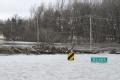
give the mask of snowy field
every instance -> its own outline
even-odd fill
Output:
[[[0,56],[0,80],[120,80],[120,55],[108,54],[103,54],[105,55],[99,54],[101,55],[96,55],[90,54],[92,55],[83,54],[81,55],[76,55],[75,57],[75,61],[67,61],[67,55],[37,55],[39,56],[33,55],[23,55],[5,56]],[[101,56],[108,57],[108,63],[91,63],[90,58],[94,56]]]

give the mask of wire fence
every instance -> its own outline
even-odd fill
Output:
[[[119,41],[120,37],[119,39],[119,34],[118,32],[119,30],[115,24],[113,20],[114,19],[105,18],[90,16],[92,17],[81,16],[83,17],[70,17],[68,21],[68,18],[63,18],[63,17],[58,19],[59,23],[59,25],[57,26],[61,27],[61,28],[65,35],[65,33],[67,33],[71,32],[71,35],[68,35],[68,37],[66,41],[70,41],[71,39],[71,43],[74,42],[76,46],[76,48],[83,49],[90,49],[94,50],[95,49],[110,48],[114,48],[118,50],[120,49]],[[69,31],[64,32],[64,27],[65,27],[68,26],[70,27]],[[68,23],[66,26],[63,24]]]
[[[90,49],[94,50],[95,49],[110,48],[114,48],[118,50],[120,50],[120,34],[119,36],[120,31],[119,26],[117,26],[114,20],[114,18],[107,18],[95,16],[79,16],[79,11],[74,11],[74,15],[73,12],[68,14],[62,14],[58,17],[57,17],[55,25],[55,30],[50,29],[49,28],[47,32],[45,29],[47,28],[43,29],[42,29],[40,25],[39,20],[35,20],[34,24],[31,24],[30,20],[28,23],[27,21],[22,25],[17,26],[17,24],[12,22],[8,23],[10,25],[7,25],[6,29],[10,31],[5,33],[9,33],[7,37],[9,40],[16,41],[30,41],[30,39],[34,42],[40,43],[41,42],[47,43],[57,46],[64,46],[69,48],[84,49]],[[24,34],[24,30],[25,28],[27,32],[28,30],[27,34]],[[30,31],[29,27],[30,28],[32,28],[30,29],[34,31]],[[32,33],[33,32],[35,33]],[[42,32],[44,33],[41,33]]]

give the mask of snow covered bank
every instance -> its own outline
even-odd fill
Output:
[[[39,56],[32,55],[26,56],[28,55],[23,55],[5,56],[0,56],[0,80],[119,80],[120,78],[120,55],[108,54],[104,54],[96,55],[98,54],[92,55],[94,54],[90,55],[85,54],[83,55],[76,55],[75,57],[75,61],[69,62],[71,61],[67,61],[67,55],[37,55]],[[102,64],[96,63],[98,64],[91,63],[90,58],[94,56],[101,56],[108,57],[108,63]]]

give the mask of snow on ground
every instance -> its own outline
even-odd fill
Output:
[[[111,54],[107,54],[101,55],[103,54],[98,55],[94,54],[96,55],[90,54],[92,55],[83,54],[81,55],[76,55],[75,57],[75,61],[67,61],[67,55],[37,55],[39,56],[33,55],[23,55],[5,56],[0,56],[0,80],[120,80],[120,55]],[[90,58],[94,56],[101,56],[108,57],[108,63],[91,63]]]

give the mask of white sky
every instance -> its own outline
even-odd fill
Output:
[[[30,15],[30,10],[32,6],[36,7],[40,5],[42,3],[48,4],[50,1],[52,3],[56,0],[0,0],[0,19],[6,20],[9,16],[9,18],[15,15],[16,14],[17,14],[22,17],[29,17]]]
[[[45,3],[46,6],[49,2],[50,3],[54,4],[56,2],[54,1],[58,1],[56,0],[0,0],[0,19],[5,20],[8,18],[10,18],[16,14],[19,14],[17,15],[21,17],[28,18],[30,15],[30,11],[31,7],[36,7],[40,5],[41,3]],[[90,1],[88,0],[82,0],[85,1]],[[95,1],[97,0],[93,0],[91,1]],[[96,1],[100,1],[102,0],[98,0]]]

